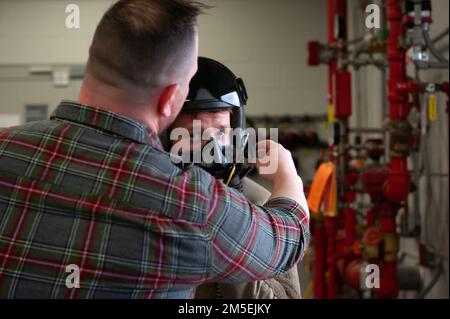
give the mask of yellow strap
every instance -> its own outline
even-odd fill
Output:
[[[327,113],[328,123],[331,123],[335,121],[334,108],[334,104],[332,103],[331,102],[328,106],[328,107]]]
[[[434,95],[430,95],[428,99],[428,113],[429,119],[432,123],[433,122],[436,120],[437,116],[437,105],[436,96]]]
[[[336,216],[337,212],[337,199],[336,188],[335,165],[330,162],[321,164],[313,180],[313,182],[308,195],[308,205],[310,209],[314,213],[318,213],[322,204],[325,216]]]
[[[237,166],[233,165],[232,169],[228,178],[226,182],[226,185],[230,185],[228,184],[230,183],[236,169],[236,167]]]

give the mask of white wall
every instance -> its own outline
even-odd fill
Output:
[[[323,113],[326,100],[326,69],[307,68],[306,61],[307,57],[306,44],[309,39],[325,38],[326,1],[270,0],[205,0],[204,2],[214,6],[207,15],[201,16],[199,22],[200,44],[200,54],[218,59],[225,63],[239,76],[243,77],[247,85],[250,97],[247,112],[251,114],[284,114]],[[74,0],[70,1],[56,0],[1,0],[0,5],[0,64],[76,64],[85,63],[90,42],[96,25],[104,12],[112,2],[111,0]],[[70,3],[78,4],[81,12],[81,29],[65,29],[65,6]]]

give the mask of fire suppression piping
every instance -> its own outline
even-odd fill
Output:
[[[408,166],[408,158],[416,142],[413,129],[408,117],[413,106],[420,109],[432,105],[414,105],[417,95],[431,96],[436,106],[434,93],[438,91],[446,93],[448,114],[448,83],[423,83],[407,78],[407,49],[411,47],[414,54],[413,62],[420,69],[416,59],[426,57],[425,48],[416,44],[420,42],[416,37],[422,31],[427,37],[428,27],[431,22],[431,2],[427,0],[385,0],[387,29],[352,42],[358,42],[355,52],[347,38],[347,0],[328,0],[328,36],[326,45],[313,40],[308,44],[309,56],[308,61],[310,65],[328,64],[328,117],[333,130],[332,142],[329,148],[329,159],[335,170],[337,208],[330,214],[329,210],[322,212],[316,220],[314,235],[315,258],[315,282],[314,293],[316,298],[335,298],[348,291],[344,286],[353,288],[359,297],[397,298],[402,284],[399,278],[405,278],[406,274],[398,265],[399,237],[396,220],[399,210],[404,208],[413,187]],[[356,72],[362,65],[354,59],[361,53],[370,54],[369,64],[387,69],[390,73],[386,84],[389,107],[389,121],[380,128],[348,128],[349,118],[352,114],[351,74],[346,67],[352,66]],[[367,288],[360,285],[364,278],[364,270],[367,265],[380,266],[380,287]],[[369,194],[371,204],[361,203],[355,206],[356,192]],[[362,144],[360,134],[381,134],[383,138],[367,138]],[[355,144],[350,143],[349,134],[355,134]],[[358,213],[366,214],[360,223],[357,217]],[[385,58],[376,57],[372,54],[383,54]],[[434,67],[430,61],[426,68]],[[389,139],[383,133],[387,130]],[[417,32],[411,33],[411,27]],[[385,146],[390,150],[385,152]]]

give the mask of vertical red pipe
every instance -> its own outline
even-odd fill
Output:
[[[314,225],[314,266],[315,270],[314,273],[314,297],[317,299],[322,299],[326,298],[325,276],[326,268],[326,239],[324,226],[322,222],[317,221]]]
[[[354,243],[356,240],[356,228],[357,222],[356,213],[353,209],[349,208],[345,208],[343,211],[345,220],[345,246],[347,250],[352,248]]]
[[[328,0],[327,4],[328,18],[328,23],[327,21],[328,29],[328,45],[333,44],[336,40],[334,35],[335,13],[335,0]],[[334,78],[336,71],[337,62],[334,57],[329,63],[328,72],[328,101],[329,105],[334,105]]]
[[[401,2],[398,0],[387,0],[387,15],[389,34],[387,42],[387,57],[389,64],[388,99],[390,106],[390,119],[392,124],[393,122],[406,119],[409,112],[408,93],[398,89],[398,85],[406,82],[406,52],[399,43],[403,32]],[[392,212],[382,217],[380,226],[384,241],[384,245],[393,246],[397,245],[398,238],[396,235],[396,214],[398,209],[398,205],[406,200],[410,189],[410,180],[407,168],[407,157],[390,156],[389,175],[384,189],[385,197],[391,202],[392,208]],[[399,287],[397,275],[397,262],[394,254],[390,254],[389,260],[384,256],[381,266],[380,275],[380,288],[377,293],[378,297],[385,298],[397,298]]]
[[[403,30],[401,5],[399,0],[387,0],[387,16],[389,32],[389,36],[387,42],[387,56],[389,64],[388,99],[390,106],[390,120],[393,122],[406,119],[410,110],[410,106],[408,103],[408,91],[398,89],[399,84],[405,83],[407,79],[406,74],[406,51],[401,46],[400,41]],[[409,191],[410,181],[407,169],[407,161],[406,157],[391,157],[390,166],[390,170],[387,183],[385,187],[385,194],[388,199],[395,203],[400,203],[407,199]]]
[[[328,16],[328,44],[332,45],[336,44],[338,40],[347,41],[347,0],[328,0],[327,4]],[[327,243],[326,255],[327,267],[327,298],[336,298],[336,261],[337,263],[336,248],[337,218],[334,216],[325,216],[325,228]],[[335,115],[339,115],[339,112],[336,112],[338,106],[336,102],[338,101],[342,102],[341,96],[342,92],[341,90],[336,90],[337,81],[336,77],[338,73],[337,68],[338,60],[336,56],[330,61],[328,73],[328,104],[334,106]],[[337,168],[342,158],[336,157],[337,165]],[[339,118],[340,121],[346,123],[345,119]],[[336,53],[339,54],[339,48],[336,48]]]
[[[332,299],[336,298],[336,294],[337,290],[336,285],[336,264],[337,260],[336,251],[336,244],[337,222],[337,217],[325,217],[325,228],[327,236],[326,258],[327,266],[327,298]]]
[[[366,217],[365,215],[366,222],[366,226],[368,227],[375,226],[375,222],[377,218],[376,209],[375,207],[366,212]]]

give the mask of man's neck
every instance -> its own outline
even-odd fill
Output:
[[[92,76],[86,74],[83,83],[78,99],[79,103],[101,108],[130,118],[144,123],[147,127],[149,132],[157,133],[159,128],[154,113],[155,108],[152,108],[149,102],[140,101],[136,100],[132,101],[128,98],[124,97],[123,91],[95,80]]]

